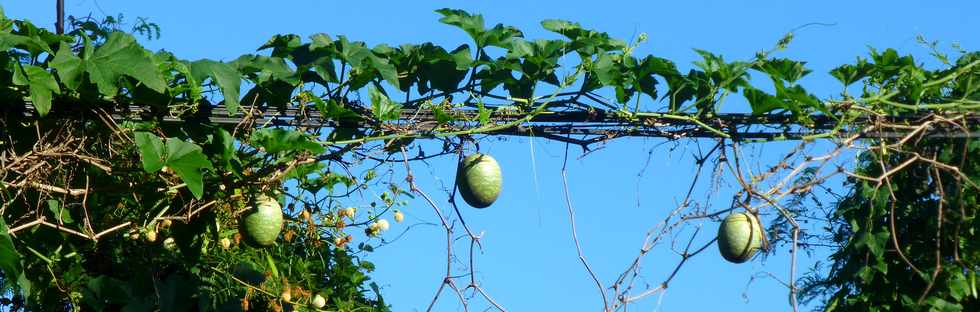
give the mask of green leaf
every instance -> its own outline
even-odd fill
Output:
[[[41,117],[45,116],[51,110],[52,99],[53,95],[60,94],[61,90],[57,82],[51,74],[43,68],[32,65],[23,65],[23,76],[19,75],[15,75],[14,83],[21,85],[28,85],[31,98],[33,104]]]
[[[559,34],[567,38],[573,42],[567,47],[578,52],[583,59],[591,59],[593,54],[617,51],[621,51],[627,48],[628,44],[624,41],[610,37],[608,33],[585,29],[578,23],[563,20],[549,19],[541,22],[542,27],[548,30]]]
[[[769,59],[758,64],[754,64],[752,68],[767,74],[774,79],[776,79],[792,83],[813,71],[805,68],[806,62],[796,61],[788,59]]]
[[[214,135],[213,144],[217,149],[217,155],[222,167],[226,169],[231,169],[231,161],[237,159],[237,155],[235,153],[235,146],[234,148],[235,138],[226,130],[221,128],[217,128]]]
[[[339,104],[335,99],[324,100],[318,97],[313,96],[311,99],[314,103],[316,107],[321,113],[323,117],[336,121],[357,121],[361,120],[361,116],[352,110]]]
[[[208,77],[220,87],[229,115],[237,114],[239,107],[241,78],[240,74],[231,64],[204,59],[191,63],[191,71],[197,81],[202,82]]]
[[[488,46],[502,46],[515,37],[522,37],[523,35],[520,31],[513,27],[498,24],[489,30],[485,28],[483,16],[478,14],[474,15],[462,10],[443,8],[435,11],[443,15],[440,21],[442,23],[455,26],[465,31],[476,42],[477,48],[482,48]]]
[[[112,32],[102,46],[96,48],[93,54],[85,59],[86,63],[85,69],[92,81],[97,85],[100,92],[104,95],[115,96],[119,88],[118,81],[124,75],[135,79],[156,92],[163,93],[167,85],[157,70],[157,66],[152,61],[147,51],[139,45],[131,35],[120,32]]]
[[[31,56],[38,56],[41,52],[46,52],[53,55],[54,53],[47,44],[38,35],[30,36],[5,32],[0,32],[0,51],[6,51],[12,48],[18,48],[26,50],[30,53]],[[17,24],[24,25],[24,21],[18,21]]]
[[[439,21],[446,24],[455,26],[463,30],[475,40],[477,41],[478,47],[482,47],[483,43],[478,41],[485,31],[485,28],[483,16],[479,14],[473,15],[463,10],[443,8],[435,11],[443,16]]]
[[[297,48],[301,46],[301,39],[298,35],[292,34],[282,35],[277,33],[264,44],[257,49],[257,51],[273,48],[272,56],[277,57],[284,57]]]
[[[199,199],[203,196],[203,170],[213,168],[211,163],[203,153],[201,147],[196,144],[188,142],[175,138],[167,138],[166,145],[167,154],[165,164],[172,169],[183,181],[195,197]]]
[[[165,164],[165,153],[163,141],[154,134],[146,132],[136,132],[134,135],[136,144],[140,152],[144,170],[148,173],[152,173],[161,169]]]
[[[859,58],[857,64],[853,65],[847,64],[838,67],[830,71],[830,74],[846,86],[858,81],[868,76],[873,69],[873,66],[868,63],[867,60]]]
[[[276,80],[280,80],[292,85],[294,85],[300,82],[293,71],[283,58],[258,55],[244,55],[229,64],[237,68],[241,73],[250,74],[253,78],[249,78],[258,83],[264,83]]]
[[[453,119],[442,107],[438,106],[432,106],[431,109],[436,120],[437,124],[442,125],[446,124],[452,121]]]
[[[401,105],[391,100],[377,88],[371,87],[369,89],[369,93],[372,103],[372,110],[375,117],[380,121],[385,121],[396,120],[400,117]]]
[[[795,108],[776,97],[767,93],[767,92],[754,88],[743,88],[743,95],[748,101],[752,109],[753,114],[757,115],[764,114],[777,109],[784,109],[792,111],[798,111],[798,108]]]
[[[63,222],[65,224],[70,224],[74,223],[69,210],[62,206],[58,200],[54,199],[48,199],[47,204],[48,208],[59,222]]]
[[[55,69],[62,84],[70,90],[76,90],[81,82],[82,73],[84,72],[84,65],[81,59],[73,53],[69,44],[65,42],[62,42],[52,61],[49,63],[49,67]]]
[[[489,124],[490,111],[485,107],[482,101],[480,101],[476,104],[478,104],[478,118],[481,125],[485,125]]]
[[[266,153],[274,154],[282,152],[307,151],[315,155],[324,153],[326,150],[322,145],[312,140],[305,134],[299,131],[279,128],[265,128],[254,131],[250,139],[251,144],[262,147]]]
[[[317,33],[310,36],[311,41],[310,45],[310,49],[315,49],[330,48],[334,46],[334,41],[329,35],[321,33]]]
[[[16,250],[10,235],[8,227],[2,217],[0,217],[0,270],[2,270],[3,276],[5,281],[18,281],[22,278],[24,278],[23,269],[21,265],[19,253]]]
[[[400,83],[398,77],[398,73],[396,67],[384,59],[378,57],[371,54],[371,63],[374,69],[375,69],[379,72],[383,79],[394,87],[399,89]]]

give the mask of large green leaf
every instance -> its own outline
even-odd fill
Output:
[[[308,151],[314,154],[320,154],[326,151],[322,145],[311,140],[308,136],[301,132],[293,130],[287,130],[279,128],[264,128],[255,131],[250,140],[252,144],[263,148],[267,153],[274,154],[282,152],[301,151]]]
[[[32,65],[23,65],[22,72],[20,67],[15,66],[15,71],[13,83],[19,85],[28,86],[32,102],[40,116],[45,116],[50,111],[53,95],[60,94],[61,90],[57,82],[51,73],[40,67]]]
[[[767,113],[773,110],[780,109],[795,110],[788,105],[788,104],[781,101],[774,96],[764,91],[754,88],[744,88],[743,94],[750,104],[753,114],[759,115],[762,114]]]
[[[162,140],[154,134],[146,132],[136,132],[134,135],[137,146],[140,152],[144,170],[149,173],[155,172],[159,170],[164,166],[165,154],[164,145]]]
[[[103,45],[95,49],[93,54],[85,57],[85,69],[91,79],[98,87],[100,93],[109,96],[115,96],[119,88],[118,82],[124,75],[135,79],[156,92],[163,93],[166,88],[166,84],[146,50],[139,45],[131,35],[120,32],[113,32]]]
[[[3,278],[7,281],[19,281],[23,276],[23,269],[20,260],[20,256],[14,247],[13,242],[8,232],[9,230],[3,218],[0,216],[0,270],[2,270]]]
[[[52,61],[49,62],[49,67],[55,69],[62,84],[70,90],[76,90],[81,82],[81,77],[84,70],[84,64],[81,59],[73,53],[69,44],[64,42],[62,42]]]
[[[384,121],[395,120],[399,118],[401,110],[401,105],[393,101],[384,94],[378,88],[371,87],[369,90],[369,94],[371,99],[374,116],[380,121]]]
[[[769,59],[752,65],[752,68],[765,73],[775,79],[781,80],[792,83],[809,74],[812,71],[805,67],[806,62],[790,60],[790,59],[779,58],[775,59]]]
[[[439,22],[458,27],[463,30],[475,40],[476,40],[479,47],[483,47],[483,42],[479,42],[480,39],[485,31],[485,28],[483,16],[479,14],[473,15],[463,10],[443,8],[435,11],[443,15]]]
[[[219,167],[229,170],[231,169],[231,164],[232,160],[237,160],[237,156],[235,152],[235,138],[226,130],[218,127],[213,135],[211,147],[212,146],[213,153],[208,152],[217,156]]]
[[[146,132],[135,132],[134,137],[142,158],[144,170],[151,173],[157,171],[166,166],[172,169],[182,180],[195,197],[200,198],[203,194],[203,169],[213,169],[212,164],[203,153],[201,147],[196,144],[188,142],[175,138],[167,138],[166,143],[154,134]]]
[[[200,199],[203,195],[203,170],[213,168],[211,163],[203,153],[201,147],[196,144],[188,142],[175,138],[167,138],[166,145],[166,165],[174,171],[184,182],[195,197]]]
[[[36,56],[43,52],[54,54],[54,53],[42,38],[37,35],[31,36],[6,32],[0,32],[0,51],[6,51],[12,48],[19,48],[28,51],[32,56]],[[21,20],[18,25],[26,25]]]
[[[239,108],[240,87],[241,83],[241,76],[237,70],[229,64],[205,59],[191,63],[191,71],[197,81],[203,82],[206,77],[211,77],[213,82],[219,86],[223,95],[226,108],[231,115],[236,114]]]
[[[435,11],[443,16],[439,22],[458,27],[463,30],[473,38],[478,48],[482,48],[488,46],[501,46],[505,44],[515,37],[523,37],[523,33],[514,27],[498,24],[488,30],[485,27],[483,16],[479,14],[471,14],[463,10],[443,8]]]

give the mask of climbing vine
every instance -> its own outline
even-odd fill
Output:
[[[840,95],[822,100],[798,82],[811,73],[805,62],[777,56],[792,42],[793,33],[746,60],[731,60],[701,49],[694,69],[684,73],[669,59],[633,53],[646,37],[627,42],[564,20],[544,20],[540,26],[557,34],[557,39],[526,39],[520,30],[500,23],[488,28],[482,16],[443,8],[440,21],[465,31],[473,41],[450,48],[431,43],[373,46],[338,35],[275,35],[253,53],[228,62],[183,59],[166,51],[147,51],[132,34],[87,20],[64,36],[0,14],[0,182],[0,281],[12,310],[273,310],[386,311],[390,308],[369,275],[375,266],[363,256],[382,244],[409,199],[423,200],[436,214],[447,233],[447,259],[456,255],[454,233],[466,232],[465,257],[471,260],[482,247],[479,234],[464,223],[453,187],[444,201],[414,184],[412,165],[433,157],[456,157],[461,161],[489,137],[503,135],[537,136],[580,147],[586,153],[620,136],[656,136],[674,142],[708,140],[714,147],[698,155],[692,189],[698,184],[702,166],[725,172],[740,187],[730,207],[720,209],[691,204],[691,192],[649,234],[636,259],[612,283],[593,274],[581,247],[578,256],[599,287],[603,309],[610,312],[665,289],[686,261],[716,243],[694,230],[674,270],[660,285],[638,289],[642,259],[675,230],[699,219],[718,220],[733,211],[751,212],[771,224],[763,243],[767,252],[786,247],[793,255],[818,239],[840,245],[829,276],[799,275],[795,263],[785,281],[794,311],[803,280],[807,299],[829,293],[828,310],[882,299],[902,303],[882,312],[929,304],[939,310],[976,310],[977,249],[974,233],[976,174],[968,161],[975,152],[976,111],[980,108],[980,52],[933,53],[943,65],[931,70],[893,49],[870,51],[870,56],[830,71],[842,85]],[[829,218],[834,226],[831,238],[803,229],[796,220],[812,213],[798,198],[812,196],[817,185],[844,174],[856,188]],[[262,195],[282,206],[284,222],[271,248],[249,243],[242,221]],[[797,139],[801,144],[768,171],[752,173],[743,162],[742,145]],[[506,306],[481,287],[470,265],[469,274],[455,275],[449,259],[446,272],[431,303],[452,290],[466,308],[471,292],[501,311]],[[879,297],[877,283],[899,283],[922,295]],[[833,145],[826,154],[815,155],[807,147],[819,139]],[[151,37],[160,29],[144,21],[136,31]],[[862,154],[857,166],[847,166],[844,150]],[[896,208],[895,203],[927,204],[929,209]],[[933,233],[935,240],[917,241],[912,233]],[[573,228],[574,214],[570,197],[566,197]],[[920,222],[937,213],[938,221]]]

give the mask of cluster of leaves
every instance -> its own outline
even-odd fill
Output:
[[[980,164],[975,156],[980,152],[980,142],[965,140],[930,140],[916,144],[915,151],[941,163],[958,165],[960,173],[939,169],[930,162],[917,162],[887,176],[881,184],[860,178],[850,178],[852,192],[840,202],[831,218],[834,222],[833,238],[840,246],[831,257],[832,265],[826,277],[809,281],[808,295],[814,297],[827,296],[825,306],[826,311],[975,311],[980,309],[977,288],[977,269],[980,262],[980,247],[977,234],[978,192],[976,182],[980,177]],[[856,174],[868,177],[884,176],[886,171],[908,161],[909,153],[868,152],[861,155],[860,167]]]
[[[859,155],[856,169],[846,183],[851,192],[842,199],[827,218],[831,223],[829,239],[836,245],[827,275],[811,276],[805,280],[804,296],[810,299],[823,298],[825,311],[972,311],[980,309],[976,278],[980,257],[980,247],[977,243],[977,195],[980,190],[980,165],[976,157],[980,151],[980,142],[968,138],[924,138],[920,135],[907,134],[904,138],[869,140],[871,148]],[[978,64],[980,53],[964,53],[954,61],[936,50],[932,55],[949,67],[936,70],[925,69],[910,56],[899,56],[893,49],[880,52],[872,50],[871,61],[859,59],[857,63],[836,68],[831,74],[846,85],[861,82],[866,108],[895,116],[906,110],[927,110],[948,116],[938,120],[936,127],[953,134],[976,131],[976,125],[953,120],[975,113],[980,96],[979,73],[970,69]],[[907,122],[899,124],[879,124],[877,132],[904,126],[928,132],[930,127]]]
[[[325,297],[330,310],[388,311],[378,286],[367,276],[375,267],[360,255],[373,249],[367,242],[352,250],[344,225],[376,217],[371,211],[344,219],[337,214],[343,200],[301,202],[288,196],[333,198],[361,188],[369,178],[336,173],[325,162],[302,163],[327,151],[303,132],[282,128],[240,129],[204,123],[167,124],[160,121],[167,115],[190,116],[199,109],[209,86],[215,86],[227,99],[228,108],[234,112],[245,73],[266,76],[254,67],[203,60],[188,63],[164,52],[152,53],[142,48],[130,34],[105,30],[105,25],[81,23],[68,35],[57,35],[24,21],[7,19],[0,13],[0,95],[5,103],[2,117],[3,155],[20,155],[35,168],[23,172],[13,163],[0,169],[4,178],[0,224],[0,284],[6,297],[1,303],[12,310],[50,311],[61,310],[189,311],[312,310],[314,296]],[[250,210],[252,200],[261,193],[276,194],[280,202],[290,203],[284,212],[289,220],[276,247],[255,249],[239,234],[238,219]],[[137,118],[116,123],[101,118],[100,111],[125,114],[126,104],[145,103],[151,118]],[[378,209],[399,205],[393,192]],[[268,57],[255,57],[253,62],[274,64]],[[290,183],[300,184],[302,191],[287,192]]]

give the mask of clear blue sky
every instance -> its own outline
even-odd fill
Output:
[[[957,42],[968,50],[979,50],[980,4],[968,1],[623,1],[339,1],[278,1],[274,2],[212,1],[172,1],[66,0],[67,13],[76,15],[124,13],[128,18],[146,17],[162,26],[162,39],[145,43],[151,50],[165,48],[186,59],[207,58],[229,60],[252,51],[275,33],[344,35],[373,44],[417,43],[427,41],[453,47],[470,41],[463,32],[437,22],[436,8],[453,7],[483,14],[488,24],[503,23],[519,27],[529,38],[554,37],[539,27],[540,19],[563,18],[628,39],[644,31],[650,38],[636,53],[672,58],[685,72],[696,56],[692,47],[723,54],[727,59],[746,58],[770,46],[790,29],[811,22],[835,24],[796,31],[796,38],[784,56],[808,61],[814,72],[802,83],[822,96],[833,95],[840,87],[826,74],[829,69],[867,54],[867,46],[898,49],[927,61],[927,51],[914,42],[917,34],[946,44]],[[500,161],[505,177],[504,194],[489,210],[464,209],[465,217],[475,230],[486,232],[483,253],[477,256],[478,277],[488,292],[512,311],[598,311],[600,302],[593,284],[579,263],[570,238],[559,173],[564,145],[545,141],[513,138],[481,144]],[[569,177],[582,245],[593,267],[606,285],[622,271],[640,248],[645,232],[658,222],[681,195],[693,171],[690,144],[671,151],[657,139],[621,139],[579,161],[577,148],[569,165]],[[786,289],[771,279],[760,279],[747,288],[750,277],[764,271],[785,279],[788,269],[787,251],[781,249],[776,256],[739,265],[726,264],[712,247],[683,268],[666,293],[640,302],[632,311],[715,311],[788,311]],[[368,256],[379,268],[372,276],[383,286],[383,293],[396,311],[424,310],[440,282],[444,267],[444,235],[441,228],[421,225],[408,232],[402,239]],[[39,25],[53,28],[54,0],[2,0],[8,17],[29,19]],[[419,182],[442,204],[447,196],[438,189],[438,182],[451,183],[455,159],[447,158],[414,167]],[[679,259],[667,248],[659,248],[644,260],[643,274],[651,285],[659,284]],[[437,221],[431,209],[419,201],[406,210],[408,224]],[[462,310],[452,296],[443,295],[436,311]],[[785,146],[776,145],[756,150],[762,165]],[[799,261],[803,271],[827,253],[818,252]],[[718,224],[706,221],[704,232],[713,234]],[[642,177],[637,177],[652,150],[651,162]],[[487,305],[476,299],[472,310],[482,310]],[[394,225],[390,237],[404,228],[406,223]],[[722,195],[731,191],[733,184],[721,184]]]

